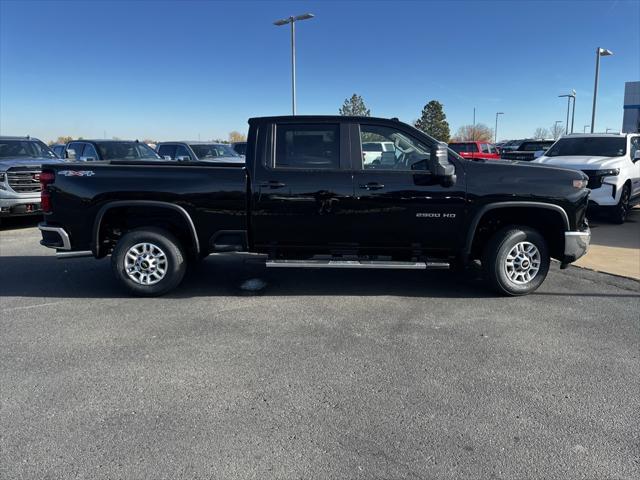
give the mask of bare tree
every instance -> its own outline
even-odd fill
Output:
[[[533,138],[538,139],[546,139],[550,137],[549,129],[541,127],[538,127],[535,131],[533,137]]]
[[[493,130],[484,124],[478,123],[474,125],[464,125],[458,128],[458,129],[451,141],[472,141],[491,142],[493,138]]]
[[[550,134],[553,139],[556,140],[564,133],[565,127],[564,127],[559,123],[554,123],[554,124],[550,129]]]
[[[229,142],[245,142],[247,137],[246,136],[246,135],[241,133],[237,131],[232,131],[228,133]]]

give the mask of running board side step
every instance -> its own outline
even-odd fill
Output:
[[[350,260],[346,261],[340,260],[268,260],[265,267],[274,268],[350,268],[373,269],[410,269],[415,270],[438,269],[449,269],[451,265],[447,262],[432,261],[424,262],[377,261],[366,261]]]

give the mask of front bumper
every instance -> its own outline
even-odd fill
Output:
[[[574,262],[586,254],[590,243],[591,234],[590,229],[583,231],[573,231],[565,232],[565,238],[564,257],[561,264],[565,265]]]
[[[41,203],[40,194],[36,195],[22,196],[4,195],[0,197],[0,216],[15,216],[37,214],[42,213],[41,208]],[[8,192],[1,192],[6,194]]]

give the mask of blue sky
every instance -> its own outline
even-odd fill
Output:
[[[590,122],[596,46],[608,48],[616,55],[602,59],[596,129],[622,128],[624,81],[640,80],[640,1],[559,2],[549,1],[454,1],[450,2],[356,1],[259,2],[185,1],[85,1],[0,1],[0,133],[4,135],[29,134],[47,140],[63,136],[171,139],[226,138],[230,130],[246,131],[248,117],[290,113],[290,52],[288,27],[272,26],[275,19],[309,11],[317,17],[297,24],[298,114],[335,114],[345,98],[356,92],[363,96],[373,115],[413,122],[429,99],[441,100],[453,133],[460,125],[472,123],[474,106],[477,120],[493,128],[496,111],[506,112],[499,124],[498,138],[529,137],[537,127],[548,127],[556,120],[565,120],[566,101],[556,97],[574,88],[577,92],[575,130]]]

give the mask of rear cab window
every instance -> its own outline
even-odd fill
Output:
[[[331,170],[340,168],[340,124],[278,124],[276,127],[275,168],[292,169]]]

